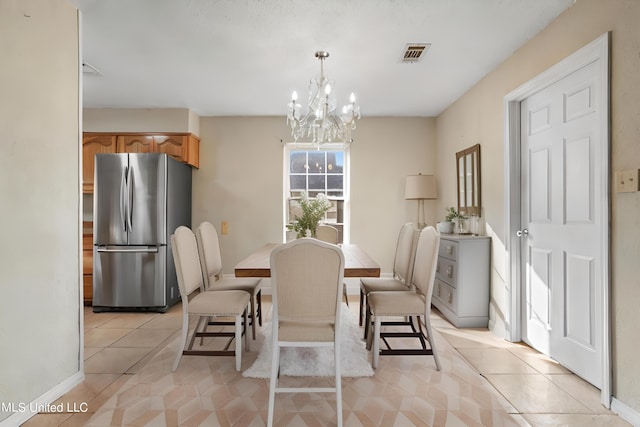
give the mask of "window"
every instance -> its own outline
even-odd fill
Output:
[[[285,150],[285,198],[286,202],[284,224],[290,224],[296,217],[302,215],[297,201],[305,191],[309,197],[315,197],[320,193],[324,193],[331,202],[332,206],[327,213],[323,222],[339,229],[341,242],[347,242],[348,218],[347,212],[348,200],[348,151],[343,149],[311,150],[300,149],[293,144],[288,144]]]

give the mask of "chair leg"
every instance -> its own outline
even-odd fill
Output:
[[[360,289],[359,308],[359,326],[363,326],[364,316],[364,303],[365,295],[361,287]]]
[[[334,342],[334,352],[335,374],[336,401],[337,426],[342,427],[342,409],[341,376],[340,353],[341,352],[340,345],[340,341],[339,336]]]
[[[250,351],[250,341],[248,336],[248,332],[245,326],[244,341],[245,347],[245,351]],[[243,314],[244,320],[244,325],[246,325],[247,325],[248,317],[247,309],[246,308]],[[255,327],[255,317],[253,321]],[[254,333],[255,335],[255,331],[254,329]],[[254,334],[254,338],[255,340],[255,336]]]
[[[436,349],[435,344],[435,340],[433,335],[432,330],[429,313],[427,312],[425,315],[425,326],[427,333],[428,339],[436,365],[436,370],[440,371],[441,367],[438,355]]]
[[[267,427],[273,427],[274,410],[275,398],[275,393],[277,385],[277,378],[279,367],[280,349],[276,342],[273,342],[273,350],[271,372],[269,391],[268,414]]]
[[[243,324],[242,325],[243,315],[235,315],[235,353],[236,371],[240,371],[241,369],[242,344],[242,340]],[[246,324],[246,310],[244,319]]]
[[[252,336],[253,340],[257,339],[256,338],[256,320],[257,314],[256,316],[254,297],[252,294],[250,300],[251,316]]]
[[[347,306],[349,306],[347,291],[347,287],[346,284],[343,284],[343,294],[344,300]]]
[[[259,290],[256,296],[257,304],[257,312],[258,322],[259,326],[262,326],[262,314],[261,295],[261,290]]]
[[[188,325],[189,319],[187,314],[183,315],[182,333],[177,353],[176,358],[172,367],[172,371],[175,372],[177,369],[181,360],[181,359],[187,339],[188,331]]]
[[[375,370],[377,368],[378,364],[380,349],[380,338],[381,320],[381,316],[375,316],[374,323],[373,339],[372,360],[372,366]]]

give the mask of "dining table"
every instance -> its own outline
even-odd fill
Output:
[[[345,266],[344,277],[380,277],[380,266],[361,248],[355,244],[339,244],[344,255],[345,261]],[[235,277],[261,277],[265,278],[270,277],[270,255],[273,249],[283,243],[267,243],[262,246],[238,263],[235,267]]]

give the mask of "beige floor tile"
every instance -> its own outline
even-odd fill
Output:
[[[105,348],[98,352],[85,361],[85,373],[117,373],[121,374],[126,372],[152,350],[148,348]]]
[[[568,374],[571,372],[555,361],[543,354],[536,351],[530,347],[524,344],[512,347],[508,350],[532,367],[537,371],[544,374]]]
[[[458,350],[469,363],[482,374],[535,374],[538,372],[513,354],[508,349],[500,348],[459,348]]]
[[[112,384],[122,375],[119,372],[114,374],[85,374],[85,380],[63,396],[54,402],[56,404],[63,403],[64,407],[75,408],[92,413],[97,409],[90,404],[90,401]]]
[[[571,395],[594,413],[611,415],[613,413],[601,404],[601,391],[584,380],[572,374],[558,375],[554,374],[545,376],[562,389]]]
[[[21,427],[56,427],[61,425],[74,414],[69,413],[53,414],[47,413],[45,414],[37,414],[31,418],[21,425]]]
[[[131,313],[125,312],[123,313],[119,313],[119,315],[114,317],[106,322],[100,325],[101,328],[123,328],[134,329],[140,327],[150,321],[157,317],[163,315],[159,313]]]
[[[160,345],[176,331],[172,329],[135,329],[110,345],[113,347],[122,347],[145,348],[154,348]]]
[[[85,347],[104,348],[111,345],[132,331],[132,329],[112,328],[104,328],[103,327],[86,330],[84,336],[84,343]]]
[[[519,413],[552,413],[585,414],[591,413],[591,411],[543,375],[504,374],[500,375],[495,374],[484,375],[498,391],[517,409]]]
[[[523,416],[532,426],[541,427],[556,427],[560,426],[567,427],[583,427],[587,426],[592,427],[630,427],[631,424],[616,416],[610,415],[594,415],[572,414],[524,414]]]

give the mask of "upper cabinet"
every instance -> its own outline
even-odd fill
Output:
[[[92,193],[93,189],[95,153],[162,153],[167,154],[179,161],[197,168],[199,167],[199,138],[193,134],[163,133],[150,133],[111,134],[86,132],[83,136],[83,193]]]
[[[83,139],[83,157],[82,161],[83,185],[83,193],[93,193],[94,169],[95,155],[99,153],[116,153],[117,142],[117,137],[113,135],[84,134]]]

